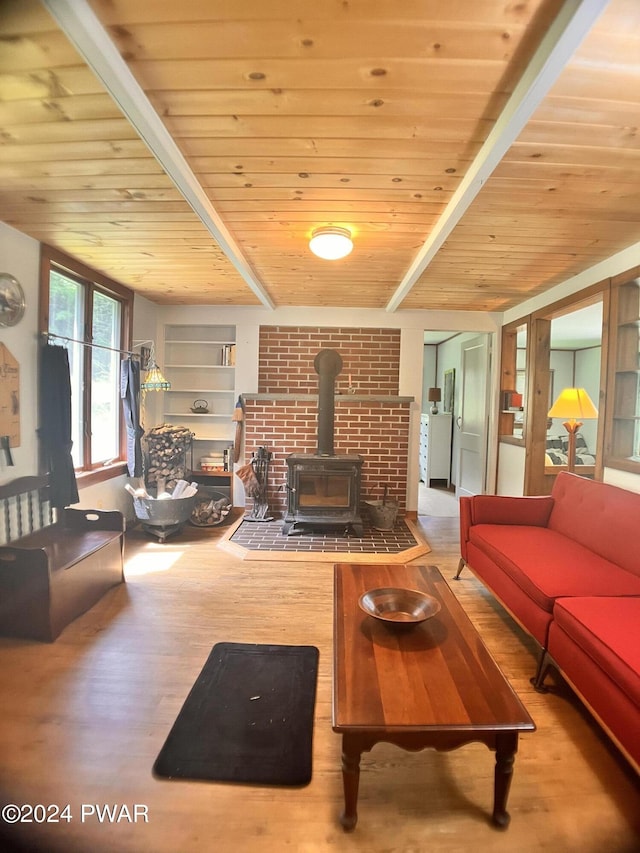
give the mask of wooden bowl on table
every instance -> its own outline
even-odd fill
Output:
[[[399,588],[379,588],[367,591],[359,599],[359,606],[365,613],[393,628],[410,628],[420,624],[438,613],[440,609],[440,604],[435,598],[418,590]]]

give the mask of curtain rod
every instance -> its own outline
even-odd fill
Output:
[[[48,332],[42,332],[41,335],[49,340],[54,339],[79,344],[83,346],[105,350],[133,357],[140,358],[140,354],[132,351],[114,348],[90,342],[72,338],[54,333]]]

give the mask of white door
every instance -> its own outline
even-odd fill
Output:
[[[456,497],[483,493],[485,489],[488,427],[488,409],[487,392],[489,380],[489,335],[481,335],[462,344],[461,359],[462,381],[460,395],[460,413],[456,420],[458,431],[458,447]]]

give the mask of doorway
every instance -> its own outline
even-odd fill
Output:
[[[492,334],[454,330],[444,331],[425,331],[424,337],[422,412],[420,430],[418,515],[451,516],[458,515],[458,505],[455,493],[460,477],[460,444],[461,432],[458,426],[465,398],[478,391],[478,383],[468,383],[466,394],[464,390],[465,365],[469,367],[468,352],[477,352],[472,341],[489,343]],[[481,370],[484,390],[481,394],[484,410],[480,418],[486,448],[487,398],[486,390],[490,383],[487,363]],[[485,489],[487,462],[485,452],[481,461],[480,491]],[[438,462],[427,465],[429,451]],[[438,411],[432,412],[432,406]]]
[[[490,353],[488,335],[483,334],[464,341],[461,346],[461,392],[459,398],[459,413],[454,421],[458,434],[458,454],[456,488],[456,497],[480,494],[486,491],[486,475],[489,427],[488,418],[488,396]]]
[[[549,418],[548,413],[551,406],[565,388],[584,388],[598,410],[603,396],[602,360],[604,297],[602,290],[591,293],[586,299],[563,302],[532,317],[532,337],[536,344],[532,352],[532,386],[538,393],[528,411],[526,431],[526,456],[524,494],[537,495],[550,493],[558,473],[568,468],[568,437],[562,418]],[[591,478],[601,479],[603,463],[603,431],[600,417],[582,423],[580,430],[575,472]]]

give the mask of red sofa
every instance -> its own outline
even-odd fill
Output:
[[[460,499],[461,557],[456,579],[466,564],[493,593],[518,622],[541,645],[542,653],[533,683],[541,690],[550,664],[555,665],[634,766],[640,771],[640,557],[638,542],[640,526],[640,494],[564,472],[559,473],[550,496],[522,497],[479,495]]]

